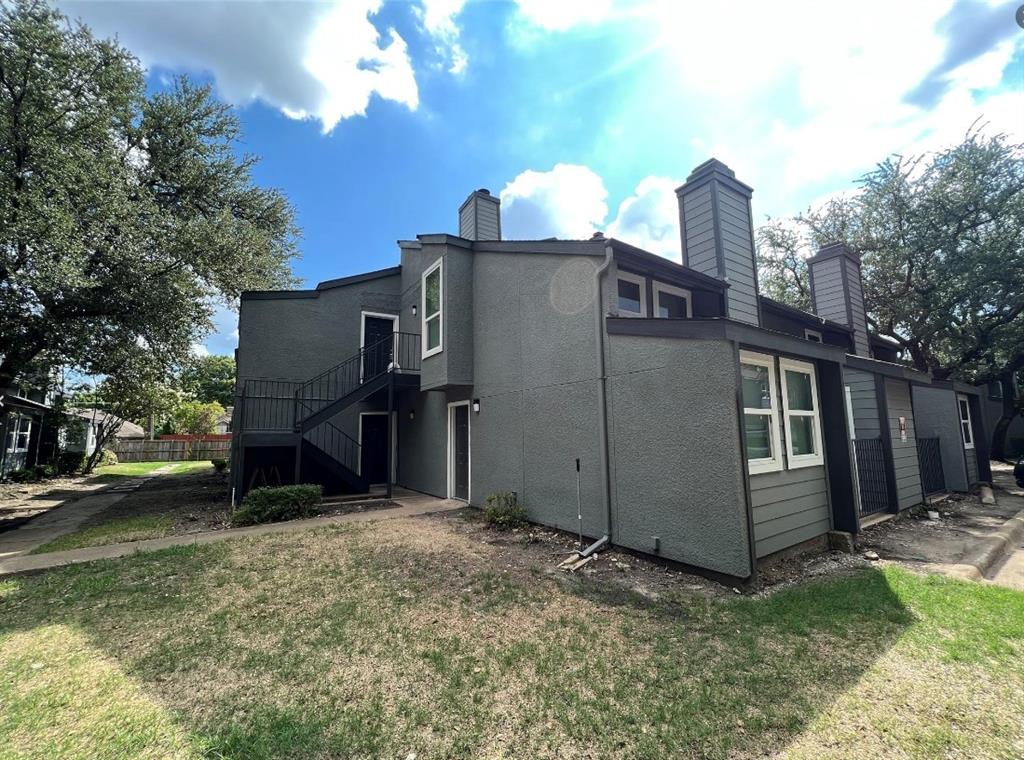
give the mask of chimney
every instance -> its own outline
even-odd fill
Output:
[[[752,188],[737,180],[733,171],[717,159],[712,159],[695,168],[682,186],[676,190],[679,209],[683,265],[729,283],[726,302],[726,317],[759,326],[760,318],[751,210]]]
[[[831,243],[822,247],[816,255],[808,259],[808,264],[813,310],[819,316],[845,325],[853,330],[854,340],[854,354],[862,356],[870,356],[860,257],[843,243]]]
[[[470,240],[501,240],[500,207],[500,200],[491,195],[488,189],[480,189],[472,192],[459,209],[459,237]]]

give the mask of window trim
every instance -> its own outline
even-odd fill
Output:
[[[819,343],[823,343],[823,336],[822,331],[805,328],[804,331],[804,338],[810,341]],[[810,337],[813,335],[815,338]]]
[[[442,352],[444,345],[444,316],[443,256],[424,271],[421,277],[421,314],[422,358],[424,359]],[[426,281],[436,270],[438,274],[438,311],[428,315],[426,305]],[[428,348],[428,331],[427,322],[435,317],[438,319],[439,331],[439,341],[437,346],[433,348]]]
[[[821,441],[822,431],[821,410],[817,390],[816,367],[812,364],[783,357],[779,357],[779,369],[786,441],[786,449],[788,469],[796,469],[824,465],[824,458]],[[788,390],[785,376],[787,370],[809,375],[813,410],[791,410],[788,405]],[[793,454],[790,416],[801,416],[810,417],[814,420],[813,429],[814,454]]]
[[[971,450],[975,449],[973,425],[969,399],[967,395],[959,393],[956,396],[959,422],[962,442],[965,450]],[[970,441],[965,435],[965,422],[969,433]],[[967,415],[965,420],[963,413],[965,407]],[[961,400],[965,406],[961,406]]]
[[[620,317],[639,318],[646,318],[648,314],[646,294],[646,278],[640,275],[624,270],[618,270],[616,281],[615,301],[616,311]],[[620,308],[619,301],[618,284],[621,279],[639,285],[640,303],[640,312],[625,311]]]
[[[783,470],[782,448],[780,434],[777,375],[773,356],[740,350],[740,364],[767,367],[768,373],[771,408],[767,409],[743,407],[743,418],[744,451],[746,447],[745,417],[749,414],[769,417],[770,439],[773,456],[769,458],[751,459],[748,454],[746,461],[749,475],[754,475]],[[742,366],[741,377],[740,398],[742,404]]]
[[[686,289],[653,280],[653,298],[654,302],[653,315],[654,318],[663,318],[659,316],[660,302],[660,295],[663,293],[678,296],[686,299],[686,319],[693,319],[693,305],[692,292]]]

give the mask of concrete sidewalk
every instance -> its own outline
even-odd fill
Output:
[[[465,503],[405,491],[401,496],[394,499],[398,507],[325,517],[214,531],[79,549],[70,551],[0,558],[0,576],[40,570],[97,560],[122,557],[141,552],[158,550],[177,546],[204,545],[234,538],[300,531],[331,526],[417,516],[432,513],[454,511],[466,507]]]
[[[147,482],[169,470],[170,466],[160,468],[146,475],[134,478],[126,478],[102,489],[97,493],[76,498],[68,498],[45,513],[14,529],[0,533],[0,561],[24,555],[39,546],[78,529],[86,520],[101,512],[143,486]]]

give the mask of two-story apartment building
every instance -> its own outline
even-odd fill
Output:
[[[914,505],[924,498],[914,420],[914,385],[931,387],[929,379],[897,363],[890,344],[868,335],[858,259],[842,246],[828,246],[811,261],[816,315],[786,306],[759,295],[754,253],[750,189],[715,159],[697,167],[678,191],[682,266],[615,239],[503,241],[499,200],[483,189],[472,193],[459,210],[459,235],[427,234],[399,242],[399,266],[321,283],[312,290],[246,293],[241,304],[232,484],[237,498],[256,485],[320,481],[327,490],[365,492],[374,484],[393,484],[478,505],[494,490],[515,491],[534,522],[577,530],[576,469],[579,462],[584,534],[726,576],[750,578],[762,557],[821,539],[832,529],[857,531],[864,516]]]

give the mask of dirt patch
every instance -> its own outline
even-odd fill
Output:
[[[975,494],[953,494],[932,505],[911,508],[886,521],[866,528],[860,536],[859,544],[864,552],[873,551],[884,559],[898,562],[912,567],[923,563],[934,564],[955,564],[982,538],[995,532],[1021,508],[1015,499],[1002,497],[999,504],[984,505]]]
[[[224,476],[210,469],[203,471],[164,475],[149,479],[137,490],[84,522],[79,529],[85,529],[123,518],[134,517],[161,517],[170,518],[173,524],[168,535],[186,534],[229,527],[230,501]]]
[[[38,483],[0,483],[0,532],[12,529],[32,518],[50,510],[64,501],[86,496],[108,484],[93,474],[89,476],[72,476],[52,478]]]

